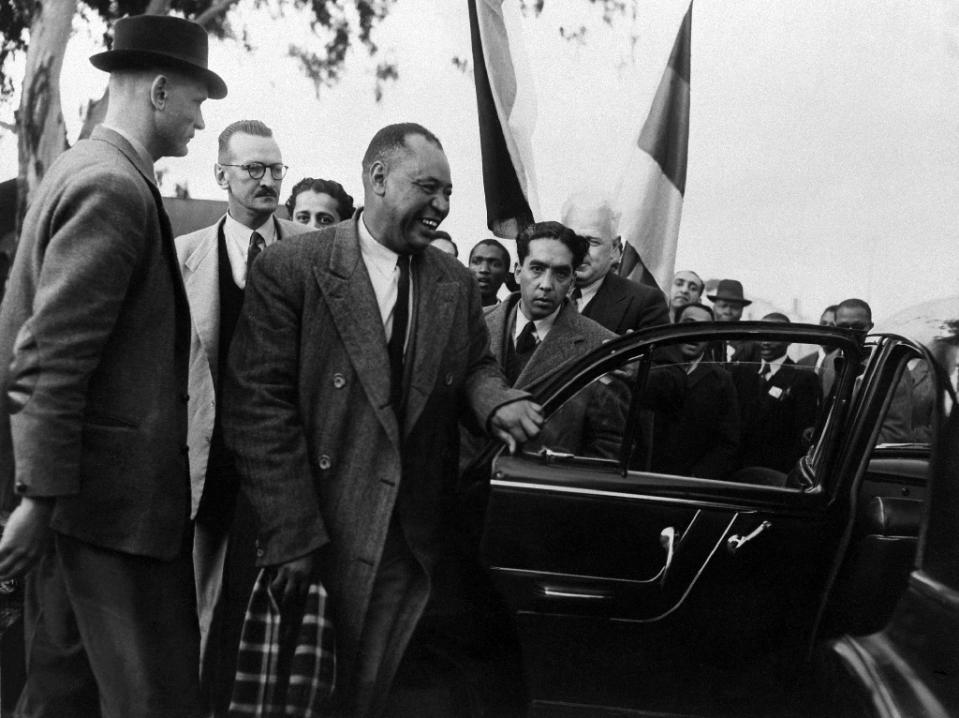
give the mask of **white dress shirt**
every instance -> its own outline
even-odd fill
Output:
[[[581,313],[584,309],[595,296],[599,289],[605,279],[605,274],[602,277],[585,287],[580,287],[581,296],[576,301],[577,310]]]
[[[386,336],[388,342],[392,333],[393,317],[397,296],[400,271],[397,265],[399,255],[383,245],[374,238],[365,224],[362,213],[357,222],[361,256],[369,274]],[[413,277],[411,267],[410,278],[410,318],[412,318]],[[412,321],[408,321],[406,341],[408,343]]]
[[[234,280],[237,286],[241,289],[245,288],[247,269],[246,263],[252,234],[256,230],[263,238],[266,246],[272,245],[277,239],[276,224],[272,215],[259,227],[252,229],[238,222],[227,213],[223,226],[224,238]]]
[[[562,309],[562,304],[548,316],[534,320],[529,319],[522,310],[522,300],[517,305],[516,318],[514,324],[513,338],[514,344],[525,326],[532,321],[534,325],[535,333],[537,344],[545,339],[552,327],[560,310]]]
[[[780,357],[770,362],[761,359],[761,365],[758,373],[762,376],[765,366],[768,365],[770,369],[768,375],[764,378],[768,381],[780,370],[787,357],[786,353]]]

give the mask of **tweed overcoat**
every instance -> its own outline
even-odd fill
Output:
[[[153,170],[120,134],[98,126],[87,140],[81,140],[51,165],[28,211],[0,315],[0,387],[4,389],[0,449],[7,457],[12,436],[18,491],[31,496],[57,496],[51,524],[57,531],[96,545],[132,554],[171,559],[180,552],[190,520],[190,493],[186,450],[189,310],[175,255],[171,228],[153,179]]]
[[[267,248],[254,264],[246,289],[244,307],[234,335],[225,387],[225,439],[236,455],[243,486],[260,519],[259,564],[268,565],[283,563],[325,546],[324,582],[331,596],[336,630],[341,684],[348,684],[391,516],[396,511],[409,547],[429,575],[446,539],[443,528],[457,484],[458,420],[468,414],[483,427],[497,407],[527,395],[509,388],[491,353],[478,288],[463,264],[439,251],[428,247],[411,265],[414,297],[406,365],[405,419],[402,432],[390,402],[390,368],[383,324],[358,242],[359,212],[350,220],[317,232],[291,238]],[[410,598],[422,611],[427,595]]]

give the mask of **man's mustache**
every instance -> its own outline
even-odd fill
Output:
[[[265,187],[257,190],[255,197],[269,196],[270,197],[277,198],[278,194],[276,190],[271,188]]]

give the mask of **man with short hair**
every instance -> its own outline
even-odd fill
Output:
[[[121,19],[115,24],[112,50],[91,56],[92,65],[109,73],[110,102],[104,122],[52,164],[31,201],[0,316],[0,384],[5,396],[0,452],[14,457],[16,489],[21,498],[0,541],[0,580],[28,572],[25,602],[27,680],[16,711],[18,716],[198,716],[199,639],[193,574],[190,482],[187,452],[187,380],[190,314],[176,259],[170,224],[155,183],[154,162],[163,156],[184,156],[195,132],[204,128],[201,104],[227,95],[223,80],[207,68],[208,38],[201,26],[179,18],[147,15]]]
[[[731,279],[723,279],[718,282],[715,293],[708,295],[708,299],[712,302],[715,320],[721,322],[737,322],[741,320],[744,308],[753,302],[744,298],[743,285],[739,280]],[[760,360],[758,343],[753,341],[745,340],[726,341],[725,348],[725,361],[729,363],[736,362],[756,362]]]
[[[353,197],[349,195],[340,183],[333,180],[307,177],[301,180],[294,185],[285,204],[290,220],[316,229],[335,224],[350,218],[355,211]]]
[[[653,446],[653,471],[712,479],[725,479],[734,470],[740,442],[740,422],[738,402],[732,378],[724,368],[704,357],[708,341],[682,343],[679,348],[683,358],[686,377],[686,390],[684,404],[677,411],[664,414],[657,425],[656,441]],[[677,324],[714,321],[713,311],[699,302],[691,302],[678,309]]]
[[[680,270],[675,273],[670,288],[670,321],[678,321],[678,315],[681,309],[691,303],[699,303],[705,284],[698,274],[690,270]]]
[[[441,230],[437,230],[433,239],[430,243],[431,246],[452,256],[458,259],[458,250],[457,246],[448,232]]]
[[[817,350],[804,356],[797,361],[798,366],[814,371],[819,378],[823,397],[828,396],[831,390],[835,377],[835,359],[839,350],[833,347],[820,346]],[[823,312],[819,321],[820,326],[836,326],[836,319],[837,305],[830,305]]]
[[[620,240],[615,231],[616,217],[608,201],[604,198],[586,193],[577,193],[568,198],[562,209],[562,223],[589,241],[589,249],[583,263],[576,269],[576,284],[571,296],[581,314],[620,335],[652,326],[670,323],[668,310],[663,294],[655,289],[620,277],[614,269],[620,257],[621,249]]]
[[[771,468],[788,474],[804,451],[803,436],[807,429],[815,426],[819,397],[819,386],[814,375],[797,367],[787,354],[789,343],[784,341],[772,341],[767,339],[757,343],[760,350],[760,362],[756,363],[739,363],[734,370],[741,412],[743,433],[742,441],[743,465]],[[791,321],[783,314],[775,312],[764,316],[762,320],[787,324]]]
[[[234,329],[241,310],[249,267],[263,249],[287,237],[311,231],[309,227],[275,217],[286,167],[272,130],[259,120],[242,120],[230,124],[220,133],[214,173],[219,186],[227,192],[228,210],[214,225],[175,238],[176,248],[192,316],[189,397],[189,438],[193,512],[197,519],[195,557],[201,637],[202,689],[219,713],[228,710],[242,622],[255,577],[255,521],[248,503],[238,494],[239,480],[234,458],[224,444],[222,425],[222,383]]]
[[[496,305],[499,301],[497,297],[500,288],[506,280],[509,273],[510,257],[508,249],[495,239],[490,238],[482,240],[475,245],[470,252],[468,266],[480,289],[482,305],[486,307]]]
[[[878,444],[887,443],[913,442],[912,409],[913,379],[909,370],[903,372],[894,390],[892,401],[883,418],[877,442]],[[865,341],[866,336],[873,327],[871,308],[867,302],[858,298],[849,298],[839,303],[836,312],[836,327],[855,330],[861,342]],[[860,381],[861,377],[857,381],[857,390]]]
[[[524,388],[542,379],[568,362],[582,356],[617,335],[582,315],[565,299],[574,282],[575,270],[582,262],[588,247],[587,241],[558,222],[540,222],[528,226],[517,237],[518,261],[515,272],[521,290],[485,314],[490,333],[492,351],[513,388]],[[622,394],[604,384],[594,382],[553,415],[537,442],[552,449],[583,455],[616,459],[620,448],[626,405]]]
[[[336,625],[337,687],[330,713],[345,716],[380,716],[400,699],[393,681],[432,591],[433,569],[449,538],[445,518],[450,514],[457,475],[458,419],[468,420],[514,447],[539,433],[541,410],[524,392],[510,389],[492,357],[478,293],[467,269],[452,257],[426,249],[449,210],[452,187],[448,162],[437,136],[418,124],[405,123],[384,127],[372,139],[362,160],[365,205],[352,221],[270,246],[253,266],[232,347],[226,387],[225,439],[236,455],[244,489],[260,517],[259,564],[273,569],[272,591],[282,605],[302,598],[317,573],[328,591]],[[430,674],[428,688],[442,677]]]

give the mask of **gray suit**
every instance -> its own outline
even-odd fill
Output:
[[[232,347],[226,386],[225,428],[227,442],[236,454],[244,488],[260,518],[261,564],[281,564],[323,547],[323,577],[332,599],[337,635],[339,685],[350,690],[358,672],[373,668],[391,677],[430,594],[430,574],[447,537],[443,520],[448,515],[456,480],[458,419],[467,412],[482,427],[498,406],[526,395],[508,388],[491,355],[477,287],[467,269],[451,257],[429,247],[414,259],[411,272],[414,292],[406,367],[403,433],[390,403],[390,367],[383,324],[355,230],[359,214],[351,220],[324,230],[286,240],[265,250],[253,267]],[[393,517],[424,578],[395,600],[392,635],[375,653],[359,655],[364,626],[373,619],[368,608]],[[380,706],[385,696],[362,686],[352,699],[360,706]]]
[[[32,497],[54,497],[55,547],[28,576],[25,617],[29,672],[17,715],[85,715],[90,706],[104,705],[105,715],[190,716],[198,706],[198,636],[190,554],[190,492],[186,451],[189,311],[175,256],[170,224],[153,181],[153,169],[121,135],[100,126],[51,165],[25,218],[19,249],[0,314],[0,381],[6,402],[0,454],[9,458],[11,436],[18,491]]]
[[[612,459],[618,458],[627,405],[627,391],[616,377],[607,376],[588,385],[551,416],[536,441],[528,445],[529,450],[544,445],[553,450]],[[526,388],[557,372],[569,362],[581,357],[617,335],[594,321],[579,314],[571,303],[565,302],[546,336],[537,346],[513,385],[517,388]],[[490,333],[493,356],[504,366],[518,305],[520,295],[515,293],[485,313]]]

